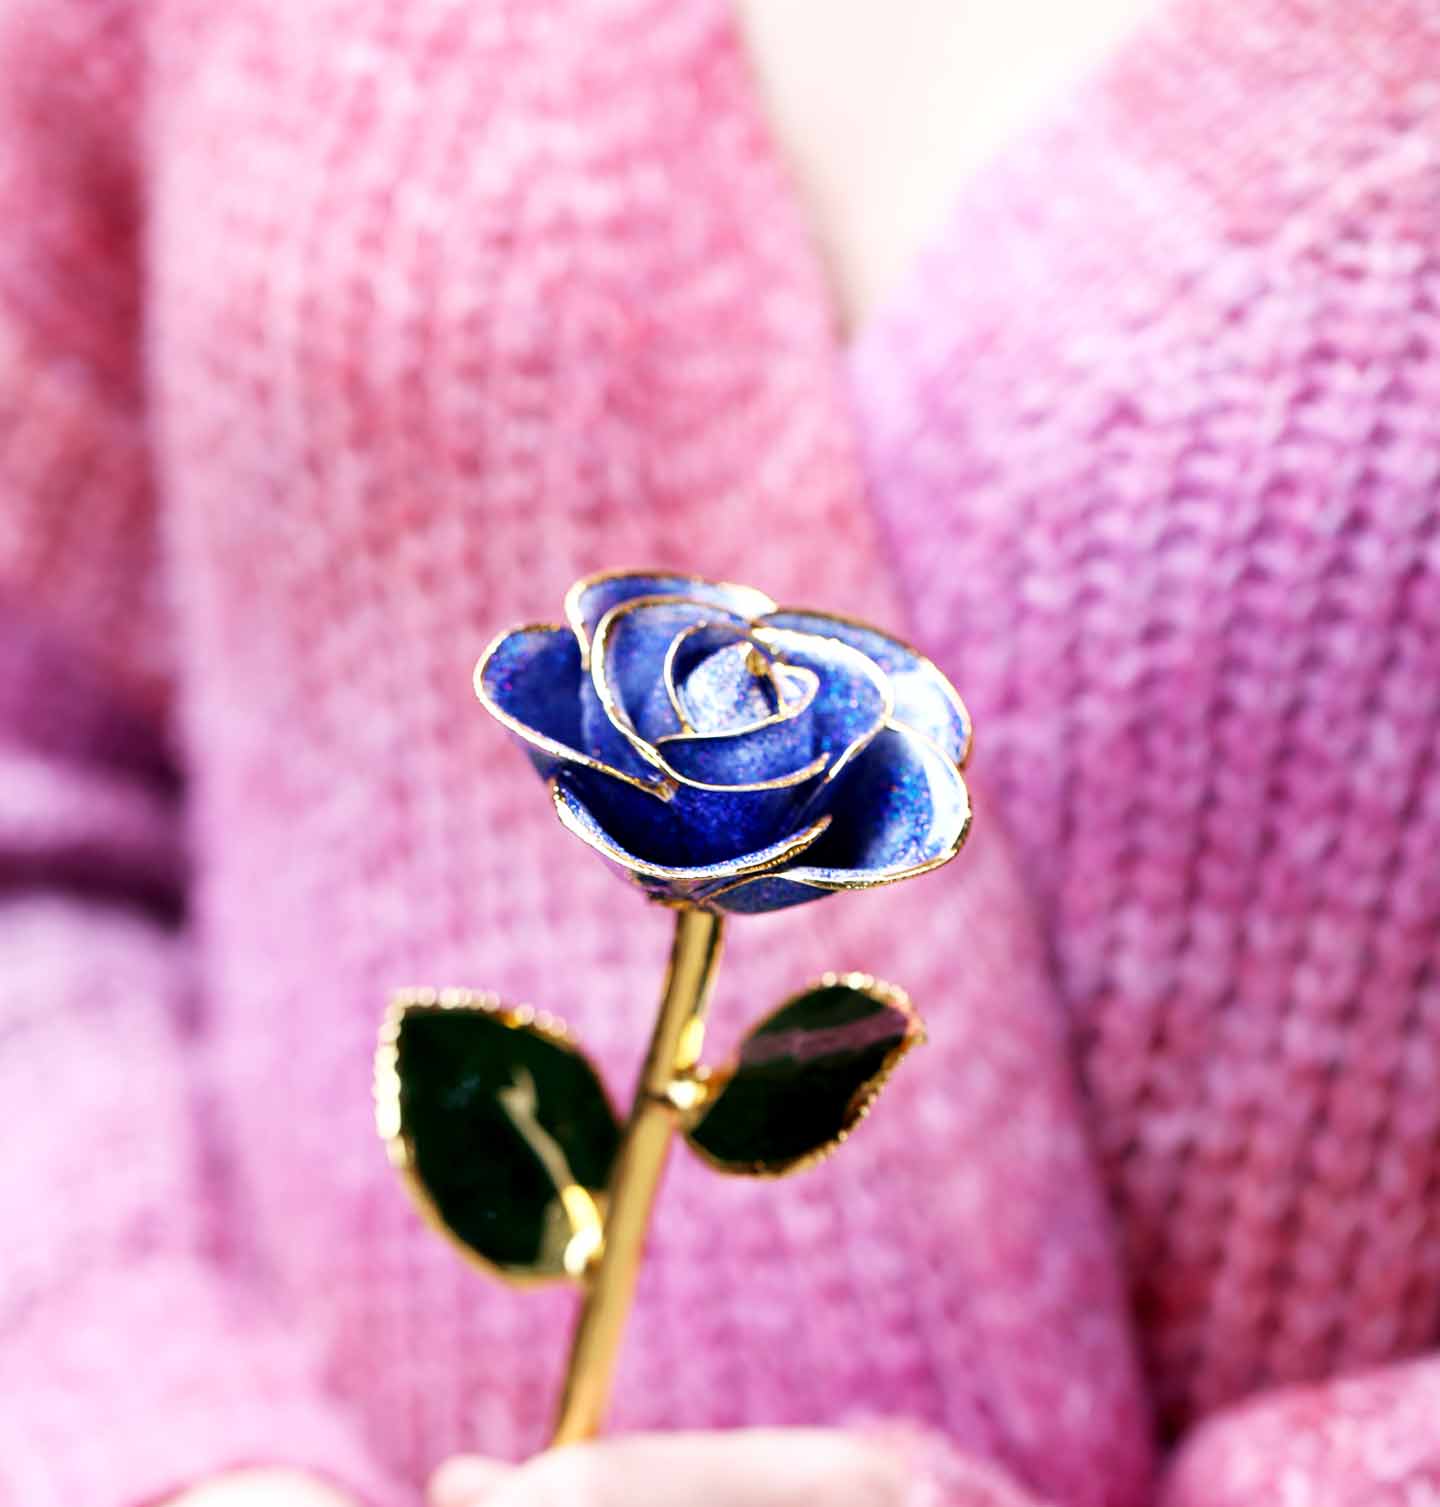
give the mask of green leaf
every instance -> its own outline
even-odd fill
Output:
[[[375,1080],[377,1127],[423,1214],[483,1267],[515,1282],[579,1277],[600,1244],[603,1225],[602,1198],[618,1142],[618,1124],[596,1073],[557,1020],[468,991],[411,990],[393,998],[381,1030]]]
[[[921,1023],[903,992],[865,974],[831,975],[785,1003],[748,1035],[733,1066],[709,1079],[701,1101],[686,1125],[687,1140],[704,1158],[725,1172],[776,1177],[812,1164],[834,1151],[865,1114],[898,1061],[925,1036]]]

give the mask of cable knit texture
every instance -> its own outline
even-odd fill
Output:
[[[722,1179],[682,1155],[670,1169],[619,1377],[616,1427],[910,1421],[946,1441],[917,1501],[1067,1507],[1367,1507],[1440,1488],[1432,1347],[1440,1322],[1440,783],[1433,752],[1440,729],[1440,20],[1427,0],[1172,0],[1070,97],[968,182],[892,297],[849,345],[723,0],[10,0],[0,11],[0,956],[0,1095],[11,1130],[0,1307],[0,1500],[30,1507],[138,1507],[225,1466],[303,1464],[389,1507],[457,1448],[518,1456],[542,1444],[573,1300],[486,1284],[421,1227],[375,1143],[367,1091],[372,1036],[386,991],[406,982],[487,986],[567,1016],[621,1089],[639,1065],[668,926],[560,830],[528,767],[468,698],[472,661],[496,629],[550,614],[571,577],[617,563],[691,568],[907,629],[961,684],[978,723],[976,832],[960,863],[912,885],[735,923],[716,1001],[717,1047],[810,975],[864,966],[910,988],[933,1035],[841,1157],[780,1187]]]

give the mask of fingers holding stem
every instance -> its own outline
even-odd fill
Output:
[[[905,1507],[913,1498],[914,1477],[904,1455],[855,1433],[818,1429],[770,1429],[619,1436],[543,1453],[522,1466],[507,1468],[493,1461],[462,1457],[448,1463],[432,1482],[428,1507],[796,1507],[800,1503],[826,1507]],[[1024,1507],[1018,1500],[1004,1507]]]

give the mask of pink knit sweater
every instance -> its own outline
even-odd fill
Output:
[[[0,1501],[7,1507],[129,1507],[242,1461],[308,1464],[388,1507],[413,1507],[424,1472],[459,1447],[517,1455],[541,1444],[573,1301],[484,1283],[420,1226],[373,1136],[368,1061],[384,995],[403,982],[487,986],[566,1015],[622,1087],[636,1070],[667,945],[667,924],[560,829],[526,765],[469,698],[472,661],[497,628],[552,616],[571,577],[610,564],[687,567],[905,629],[956,677],[977,718],[977,831],[957,865],[915,884],[734,923],[716,1002],[717,1045],[817,971],[863,966],[909,987],[933,1033],[844,1155],[782,1186],[726,1180],[680,1156],[670,1170],[619,1381],[619,1428],[912,1419],[946,1438],[966,1507],[1230,1507],[1413,1504],[1440,1473],[1440,935],[1440,17],[1432,0],[1173,0],[1097,74],[969,182],[896,296],[842,349],[815,251],[723,0],[9,0],[0,10],[0,960],[0,1098],[7,1134],[0,1261]]]

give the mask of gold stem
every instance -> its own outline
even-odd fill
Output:
[[[677,1076],[694,1068],[700,1055],[704,1015],[722,949],[723,923],[720,915],[688,906],[678,911],[670,961],[650,1046],[610,1179],[602,1255],[591,1272],[575,1330],[551,1443],[558,1446],[594,1436],[602,1424],[625,1322],[631,1305],[652,1204],[678,1116],[668,1093]]]

